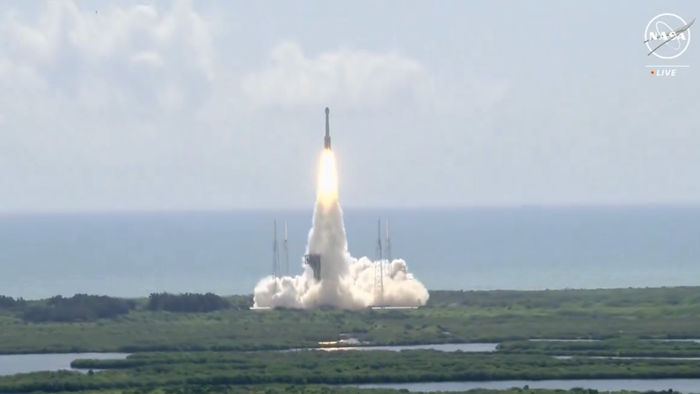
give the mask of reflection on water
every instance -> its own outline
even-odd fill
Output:
[[[529,339],[529,341],[538,342],[597,342],[601,340],[596,339]]]
[[[670,342],[691,342],[700,343],[700,339],[649,339],[646,341],[651,341]]]
[[[364,343],[355,338],[349,338],[347,339],[343,339],[335,341],[333,341],[319,342],[319,345],[333,346],[334,345],[358,345]]]
[[[575,388],[593,389],[601,391],[651,391],[672,390],[686,394],[691,393],[700,393],[700,379],[673,379],[651,380],[631,379],[627,380],[621,379],[619,380],[556,380],[534,381],[517,380],[509,381],[467,382],[444,382],[422,383],[353,385],[353,387],[366,388],[406,389],[410,391],[430,392],[443,391],[466,391],[479,388],[483,389],[502,390],[513,388],[521,388],[525,386],[535,389],[569,390]]]
[[[622,357],[608,356],[610,357],[602,356],[577,356],[578,358],[597,359],[608,359],[631,360],[639,360],[643,359],[658,360],[690,360],[688,361],[696,360],[700,360],[700,357]],[[567,359],[571,359],[576,356],[553,356],[554,358],[563,360]]]
[[[124,359],[129,355],[125,353],[70,353],[68,354],[34,354],[12,355],[0,355],[0,376],[43,371],[71,370],[70,363],[77,359]]]
[[[290,351],[313,350],[336,351],[357,350],[366,351],[387,350],[391,351],[412,350],[434,350],[448,352],[455,352],[459,351],[464,352],[492,352],[496,351],[497,343],[468,343],[466,344],[443,344],[421,345],[395,346],[364,346],[342,347],[314,348],[297,349],[287,350]]]

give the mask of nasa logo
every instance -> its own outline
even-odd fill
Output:
[[[644,41],[651,54],[660,59],[669,60],[674,59],[682,55],[687,49],[690,43],[691,33],[688,25],[684,19],[677,15],[670,13],[664,13],[656,16],[652,19],[648,23],[644,33]]]

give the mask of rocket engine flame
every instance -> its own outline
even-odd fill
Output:
[[[324,202],[324,205],[330,205],[333,201],[338,199],[338,180],[337,171],[334,153],[328,149],[323,150],[320,160],[317,193],[317,200]]]
[[[319,306],[330,306],[345,309],[360,309],[375,305],[375,289],[374,285],[376,264],[383,264],[383,287],[382,306],[410,307],[424,305],[430,297],[425,286],[410,274],[405,261],[398,259],[391,261],[372,262],[368,257],[354,258],[349,254],[341,207],[338,200],[338,177],[334,152],[325,148],[321,154],[318,178],[317,198],[313,216],[313,225],[310,231],[306,250],[307,254],[321,254],[321,280],[316,283],[311,266],[304,266],[303,274],[293,277],[288,276],[277,278],[270,276],[262,279],[254,289],[254,307],[262,307],[311,308]]]

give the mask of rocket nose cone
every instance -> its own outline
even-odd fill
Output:
[[[325,110],[325,114],[328,115],[329,113],[330,112],[328,107],[326,107]]]

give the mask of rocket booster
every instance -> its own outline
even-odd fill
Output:
[[[324,145],[324,149],[331,150],[331,139],[330,135],[329,118],[329,114],[330,110],[327,106],[325,109],[325,130]]]

